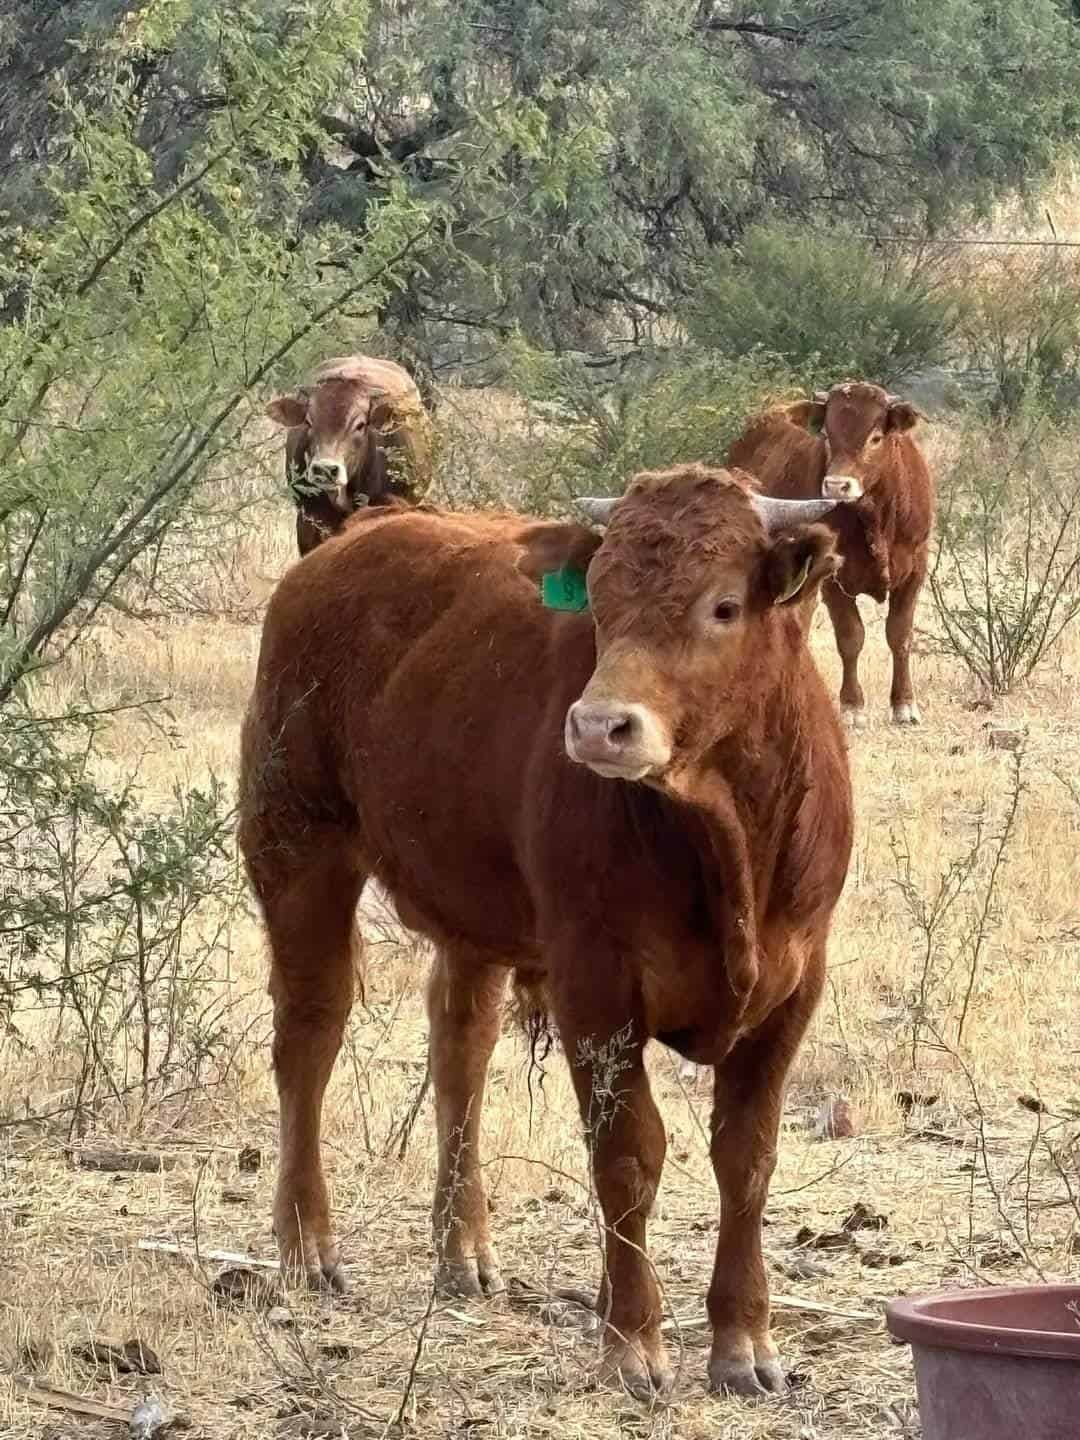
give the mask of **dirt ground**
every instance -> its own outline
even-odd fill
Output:
[[[215,1249],[274,1259],[269,1223],[277,1135],[262,943],[253,917],[229,923],[219,976],[237,1043],[214,1081],[72,1142],[65,1123],[23,1123],[59,1101],[47,1054],[0,1043],[0,1436],[122,1435],[120,1421],[40,1407],[24,1393],[29,1379],[121,1408],[153,1390],[178,1417],[172,1433],[217,1440],[314,1435],[549,1436],[674,1435],[690,1440],[874,1440],[918,1434],[910,1353],[889,1340],[881,1317],[891,1296],[942,1286],[1080,1274],[1078,1047],[1080,1043],[1080,714],[1075,703],[1080,633],[1074,633],[1025,691],[987,712],[956,663],[923,653],[916,664],[925,725],[910,733],[890,729],[883,613],[865,601],[870,727],[850,741],[859,828],[848,884],[836,918],[827,996],[794,1072],[766,1229],[778,1337],[793,1380],[789,1398],[760,1405],[707,1394],[704,1306],[718,1211],[707,1146],[708,1083],[681,1084],[673,1057],[656,1047],[650,1061],[671,1142],[650,1242],[681,1367],[672,1403],[649,1410],[593,1383],[597,1337],[546,1322],[542,1302],[553,1288],[596,1284],[599,1234],[573,1096],[557,1052],[535,1072],[522,1039],[508,1027],[494,1059],[485,1120],[486,1165],[508,1294],[490,1302],[435,1303],[432,1293],[429,1206],[434,1161],[432,1106],[423,1104],[403,1158],[399,1135],[424,1073],[423,989],[427,958],[373,898],[364,902],[370,961],[366,1005],[356,1008],[327,1103],[326,1154],[351,1295],[229,1300],[214,1293]],[[122,716],[111,735],[109,761],[120,773],[136,754],[148,804],[179,780],[234,773],[238,725],[258,644],[258,616],[104,628],[85,671],[55,678],[56,688],[86,683],[98,701],[132,692],[169,694],[180,737],[171,741]],[[291,556],[292,530],[285,510],[269,511],[242,558],[255,610]],[[161,1173],[101,1173],[76,1166],[66,1147],[134,1146],[166,1157]],[[156,1352],[161,1375],[126,1375],[85,1353],[88,1342],[134,1339]],[[819,1139],[821,1106],[848,1099],[855,1135]],[[817,612],[812,646],[833,686],[839,675],[825,614]],[[951,908],[935,906],[943,875],[963,862],[967,878]],[[841,1228],[858,1203],[883,1224],[847,1235]],[[993,730],[1023,732],[1022,751],[994,748]],[[257,1170],[240,1168],[243,1148],[261,1152]],[[146,1241],[176,1244],[182,1255],[139,1248]]]

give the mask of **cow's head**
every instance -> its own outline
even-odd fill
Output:
[[[679,772],[746,720],[747,707],[764,693],[760,681],[785,645],[802,644],[801,627],[786,624],[782,611],[803,601],[837,565],[832,533],[813,522],[833,507],[834,502],[771,500],[752,491],[745,477],[696,465],[637,476],[621,500],[579,502],[592,519],[608,526],[602,538],[578,526],[536,526],[520,567],[535,578],[559,562],[585,569],[588,595],[596,630],[596,666],[590,681],[566,715],[564,738],[568,757],[606,777],[660,783]]]
[[[879,386],[859,381],[846,381],[833,386],[829,391],[817,392],[812,399],[797,402],[786,407],[786,415],[796,425],[822,433],[826,446],[826,469],[822,484],[822,497],[840,501],[853,501],[872,491],[886,469],[891,450],[890,442],[925,417],[913,405],[887,392]]]
[[[370,453],[371,429],[376,402],[385,393],[353,379],[326,379],[312,387],[304,387],[276,397],[266,407],[267,416],[282,426],[307,430],[305,478],[312,488],[325,492],[338,510],[347,515],[368,498],[349,485],[362,471]]]

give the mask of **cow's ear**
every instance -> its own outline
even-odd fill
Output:
[[[602,542],[602,536],[584,526],[574,523],[541,521],[524,527],[516,538],[524,551],[517,563],[517,568],[537,584],[541,583],[545,575],[560,571],[575,571],[584,574],[593,555]]]
[[[809,595],[827,577],[835,572],[839,563],[833,532],[823,525],[814,524],[801,526],[789,532],[781,532],[770,544],[765,558],[763,576],[767,602],[776,605],[791,604]]]
[[[287,428],[299,427],[306,422],[308,407],[308,397],[306,393],[298,390],[290,393],[276,396],[266,405],[265,414],[278,424]]]
[[[925,415],[909,402],[897,400],[892,400],[889,405],[886,420],[886,430],[908,431],[918,422],[927,419]]]
[[[811,399],[794,402],[784,407],[784,413],[789,421],[799,427],[814,433],[819,431],[824,423],[826,404],[822,400]]]

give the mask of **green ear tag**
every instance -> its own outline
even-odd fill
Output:
[[[779,606],[796,596],[803,587],[809,574],[811,566],[811,557],[808,556],[798,574],[794,576],[785,589],[776,599],[774,603]]]
[[[541,596],[543,605],[547,608],[564,611],[579,612],[587,610],[589,605],[585,573],[580,570],[569,568],[543,574],[541,581]]]

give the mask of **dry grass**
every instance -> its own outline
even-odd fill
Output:
[[[0,1042],[0,1243],[5,1279],[0,1338],[4,1366],[101,1399],[131,1397],[153,1382],[204,1436],[221,1440],[311,1433],[297,1417],[319,1413],[329,1433],[429,1435],[679,1436],[859,1440],[910,1433],[913,1391],[908,1351],[890,1344],[881,1325],[777,1308],[776,1328],[800,1382],[787,1403],[756,1406],[704,1393],[707,1332],[701,1322],[718,1210],[705,1141],[707,1089],[685,1091],[666,1052],[650,1058],[672,1143],[650,1243],[684,1353],[674,1406],[651,1413],[590,1383],[594,1343],[573,1330],[547,1327],[524,1300],[440,1305],[430,1312],[429,1197],[434,1177],[431,1104],[424,1106],[405,1160],[396,1158],[395,1134],[424,1074],[423,951],[398,934],[374,901],[366,905],[371,947],[367,1006],[356,1010],[328,1100],[326,1157],[353,1293],[346,1301],[293,1298],[294,1329],[274,1329],[258,1309],[223,1305],[207,1289],[216,1268],[138,1252],[146,1236],[273,1256],[269,1222],[276,1135],[262,947],[256,924],[244,920],[232,935],[233,1027],[246,1038],[216,1085],[163,1102],[143,1125],[139,1141],[181,1158],[162,1175],[105,1175],[70,1168],[61,1130],[9,1121],[63,1100],[40,1055]],[[866,680],[875,722],[851,747],[859,819],[855,858],[836,921],[829,992],[796,1069],[765,1233],[776,1290],[879,1316],[888,1297],[958,1279],[1074,1275],[1076,1217],[1036,1132],[1063,1136],[1075,1099],[1080,987],[1075,930],[1080,921],[1080,808],[1057,776],[1080,769],[1080,720],[1073,700],[1080,666],[1080,633],[992,720],[1028,727],[1019,817],[978,964],[960,1058],[927,1042],[912,1061],[912,1003],[923,970],[918,940],[898,878],[897,850],[909,856],[911,883],[929,898],[949,864],[968,851],[979,814],[993,835],[1009,803],[1013,760],[988,746],[987,723],[959,669],[928,656],[917,665],[926,725],[911,735],[885,725],[888,673],[882,614],[869,605]],[[104,702],[126,694],[168,694],[180,741],[165,741],[132,715],[116,722],[106,762],[123,774],[137,755],[147,802],[166,795],[175,780],[231,771],[258,638],[257,624],[205,619],[102,629],[93,652],[54,683]],[[519,1038],[507,1032],[495,1055],[485,1124],[488,1173],[505,1273],[536,1287],[596,1282],[596,1228],[570,1085],[557,1055],[538,1086]],[[990,851],[977,860],[970,890],[938,935],[928,1024],[951,1041],[970,972],[963,940],[981,904]],[[79,1340],[137,1336],[155,1349],[165,1365],[161,1381],[111,1377],[71,1356]],[[290,516],[268,510],[238,566],[256,605],[293,553]],[[844,1250],[808,1252],[819,1274],[798,1273],[794,1236],[802,1225],[833,1231],[857,1200],[890,1217],[888,1229]],[[33,1409],[0,1381],[0,1435],[117,1434],[116,1427]],[[818,1141],[812,1117],[823,1096],[849,1095],[860,1117],[855,1139]],[[839,677],[824,613],[818,611],[812,644],[832,685]],[[900,1089],[940,1095],[937,1105],[906,1118],[894,1099]],[[258,1145],[265,1162],[254,1178],[238,1175],[237,1151]],[[1021,1091],[1040,1095],[1050,1110],[1039,1118],[1016,1105]],[[896,1268],[864,1264],[867,1249],[896,1256]],[[127,1140],[127,1122],[115,1118],[113,1139]]]

